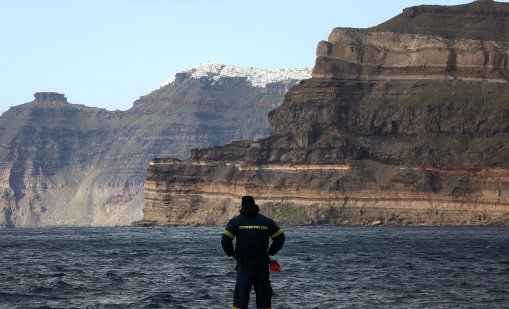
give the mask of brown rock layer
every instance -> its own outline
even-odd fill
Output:
[[[174,225],[223,224],[236,213],[240,197],[247,194],[255,196],[263,213],[268,214],[285,224],[342,224],[365,225],[378,220],[387,225],[424,225],[509,224],[509,169],[449,170],[398,167],[380,164],[372,161],[359,161],[349,164],[269,164],[265,165],[233,162],[205,161],[153,160],[150,166],[145,187],[144,221],[138,224]]]
[[[336,28],[331,34],[328,41],[321,41],[317,48],[317,61],[312,77],[323,78],[334,78],[360,80],[453,80],[482,81],[506,83],[508,75],[508,47],[505,42],[464,39],[460,40],[450,40],[435,36],[414,34],[401,34],[389,32],[360,32],[355,30]]]

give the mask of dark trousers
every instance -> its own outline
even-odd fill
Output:
[[[251,288],[254,287],[256,295],[256,302],[257,308],[271,308],[271,298],[273,293],[269,278],[269,272],[268,265],[262,265],[248,268],[239,263],[237,267],[236,283],[234,293],[234,298],[233,307],[245,309],[248,308]]]

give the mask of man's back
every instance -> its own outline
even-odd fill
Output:
[[[278,237],[283,233],[275,222],[271,219],[265,216],[258,214],[251,216],[241,214],[230,220],[224,231],[228,231],[231,235],[224,234],[229,237],[233,236],[237,238],[234,252],[240,255],[240,262],[248,267],[259,265],[266,265],[270,260],[269,255],[274,255],[282,247],[282,243],[284,236]],[[271,251],[269,251],[269,238],[277,239],[276,246],[271,246]],[[223,243],[223,248],[225,247]]]

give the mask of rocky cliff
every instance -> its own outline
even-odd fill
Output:
[[[186,158],[191,148],[218,145],[245,138],[260,138],[268,135],[266,115],[271,110],[280,105],[285,92],[300,80],[310,76],[310,70],[285,69],[271,70],[236,67],[206,63],[181,73],[160,88],[134,102],[133,107],[126,111],[111,111],[69,103],[64,95],[55,93],[36,93],[34,101],[11,108],[0,117],[0,226],[103,225],[129,225],[134,221],[142,218],[143,196],[143,187],[149,160],[155,157],[166,156]]]
[[[297,224],[509,224],[509,81],[507,40],[509,17],[509,4],[490,1],[476,1],[469,4],[456,6],[422,6],[406,9],[398,16],[376,27],[365,29],[335,28],[327,41],[319,42],[313,77],[302,82],[287,93],[282,105],[269,113],[269,138],[236,142],[225,146],[193,150],[189,160],[155,159],[150,164],[145,186],[144,224],[176,225],[187,224],[222,224],[235,213],[240,196],[247,194],[254,195],[263,211],[284,223]]]

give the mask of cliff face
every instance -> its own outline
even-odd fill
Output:
[[[509,4],[486,1],[477,1],[470,4],[452,7],[424,6],[407,9],[399,16],[371,29],[334,29],[328,40],[318,43],[316,63],[312,78],[304,81],[287,93],[282,105],[269,114],[270,136],[261,140],[236,142],[226,146],[193,150],[189,160],[152,160],[145,185],[144,224],[223,224],[234,212],[241,195],[254,195],[263,211],[286,223],[299,224],[463,224],[509,224],[509,218],[509,116],[509,83],[507,35],[506,26],[509,21]],[[456,26],[443,31],[441,22],[456,21]]]
[[[420,34],[439,36],[448,39],[467,39],[493,41],[505,42],[509,41],[509,23],[508,19],[509,13],[506,3],[501,3],[490,0],[479,0],[467,4],[451,6],[425,5],[407,8],[399,15],[377,26],[365,30],[369,31]]]
[[[335,78],[357,80],[449,80],[482,81],[505,83],[508,63],[507,46],[505,42],[465,39],[450,40],[435,36],[427,35],[386,32],[360,32],[355,30],[338,28],[333,30],[328,41],[320,42],[317,49],[317,63],[314,69],[313,77],[320,78]]]
[[[0,117],[0,226],[99,225],[129,225],[134,221],[142,218],[143,188],[148,163],[153,157],[168,156],[185,158],[191,148],[218,145],[240,139],[264,137],[268,135],[266,115],[271,110],[280,105],[285,92],[299,81],[300,76],[309,76],[310,72],[305,70],[279,70],[281,74],[253,87],[254,80],[248,80],[251,71],[262,72],[266,70],[244,69],[238,74],[223,74],[222,70],[236,71],[243,69],[214,64],[216,70],[211,71],[201,66],[187,72],[179,73],[175,79],[159,89],[137,100],[129,111],[110,111],[69,103],[61,93],[35,93],[35,101],[11,108]],[[196,70],[204,76],[196,76]]]

